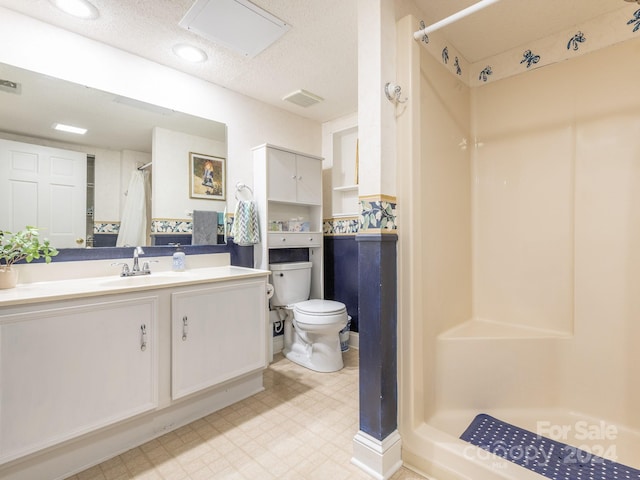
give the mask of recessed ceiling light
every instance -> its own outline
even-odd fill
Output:
[[[185,60],[196,63],[206,61],[208,57],[206,53],[202,50],[196,47],[190,45],[184,44],[179,44],[174,46],[172,50],[176,55]]]
[[[71,133],[83,135],[87,132],[86,128],[77,127],[58,123],[54,123],[52,127],[56,130]]]
[[[73,16],[84,19],[94,19],[98,17],[99,13],[96,7],[87,0],[50,0],[52,4],[61,10]]]

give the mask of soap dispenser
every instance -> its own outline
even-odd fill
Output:
[[[185,253],[181,248],[180,243],[175,243],[177,244],[172,244],[177,248],[173,255],[172,266],[173,271],[185,271]]]

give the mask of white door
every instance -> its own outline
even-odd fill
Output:
[[[86,239],[86,154],[54,148],[0,139],[0,229],[14,232],[22,229],[26,226],[40,227],[42,236],[48,238],[56,248],[66,248],[79,246],[76,240],[81,240],[83,246]]]

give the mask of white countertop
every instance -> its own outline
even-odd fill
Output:
[[[14,288],[0,290],[0,307],[85,297],[108,294],[117,294],[171,287],[262,277],[268,275],[269,271],[227,265],[223,266],[197,268],[179,272],[167,271],[153,272],[149,275],[130,277],[122,277],[115,275],[20,284]]]

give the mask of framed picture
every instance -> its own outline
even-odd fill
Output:
[[[218,200],[226,200],[226,159],[224,158],[191,152],[189,155],[189,177],[190,181],[189,190],[191,198]]]

